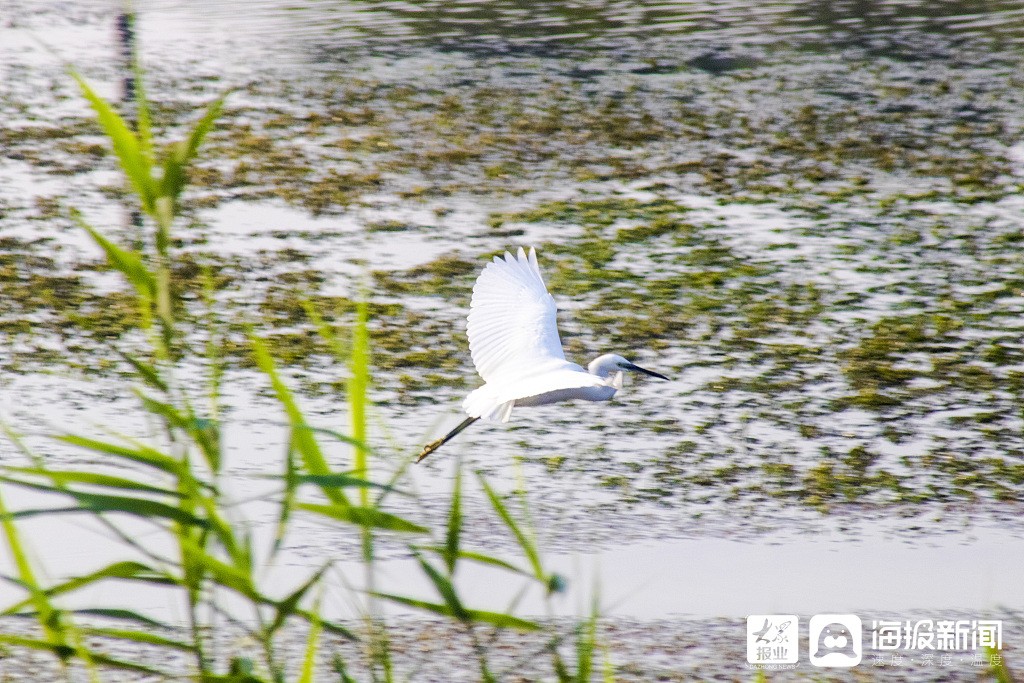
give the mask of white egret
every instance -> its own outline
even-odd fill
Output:
[[[504,259],[496,256],[483,270],[475,283],[467,325],[472,361],[485,384],[469,394],[464,401],[463,408],[469,417],[447,434],[424,447],[417,458],[419,462],[479,419],[508,422],[515,406],[537,406],[576,399],[592,401],[608,401],[623,385],[624,371],[633,371],[668,380],[664,375],[642,368],[616,354],[604,354],[592,361],[587,369],[566,360],[557,328],[555,301],[546,289],[538,264],[535,250],[531,247],[528,256],[521,247],[516,257],[506,251]]]

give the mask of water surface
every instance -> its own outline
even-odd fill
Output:
[[[160,132],[174,138],[199,104],[235,87],[188,197],[181,282],[196,289],[200,264],[217,272],[221,315],[228,324],[257,320],[313,412],[327,425],[345,425],[339,386],[345,372],[314,339],[299,301],[309,297],[344,322],[361,287],[372,296],[377,444],[391,468],[459,419],[458,402],[476,383],[462,328],[473,280],[487,257],[510,246],[537,245],[570,357],[582,361],[611,349],[674,377],[672,384],[632,383],[613,403],[517,411],[510,426],[474,427],[415,472],[425,511],[436,516],[456,457],[510,489],[525,480],[545,542],[618,572],[617,546],[626,538],[651,567],[678,566],[680,579],[708,588],[724,547],[742,563],[815,566],[829,550],[807,536],[836,532],[845,571],[836,601],[851,608],[947,607],[945,584],[978,560],[990,577],[953,608],[1022,606],[1011,579],[1024,551],[1019,519],[1024,488],[1024,333],[1022,70],[1023,9],[1011,2],[712,3],[515,3],[175,2],[137,2],[140,47]],[[107,94],[116,95],[121,77],[112,27],[116,3],[8,3],[0,38],[0,363],[6,416],[32,430],[123,421],[113,346],[134,344],[130,301],[63,210],[69,205],[128,240],[113,162],[59,61],[71,61]],[[231,462],[240,496],[260,490],[255,476],[280,457],[280,419],[250,372],[238,335],[228,403],[239,425]],[[686,602],[641,601],[622,614],[739,615],[761,590],[737,574],[731,603],[709,589]],[[881,556],[934,571],[912,605],[886,590]],[[352,547],[342,532],[318,529],[294,544],[298,563]],[[474,541],[503,548],[478,499]],[[795,601],[810,574],[786,573],[778,579]]]

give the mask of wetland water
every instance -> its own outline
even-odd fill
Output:
[[[573,361],[613,350],[674,378],[672,384],[632,383],[611,404],[517,411],[507,427],[474,426],[415,471],[422,507],[431,512],[432,493],[447,490],[455,457],[511,487],[525,481],[544,542],[587,571],[597,562],[612,576],[631,561],[666,588],[621,603],[621,614],[653,618],[677,613],[735,617],[763,610],[765,590],[793,598],[769,604],[774,611],[1021,608],[1024,479],[1024,136],[1024,12],[1017,3],[897,2],[664,3],[642,10],[629,3],[381,2],[154,2],[137,2],[140,47],[158,127],[173,137],[196,105],[234,87],[187,197],[188,224],[176,235],[189,257],[178,276],[195,288],[201,263],[216,272],[220,316],[237,334],[228,402],[240,441],[230,466],[244,495],[263,464],[280,458],[280,423],[242,351],[242,322],[253,321],[271,331],[274,351],[323,424],[346,424],[337,380],[345,372],[316,341],[300,302],[309,296],[326,310],[344,310],[364,286],[371,295],[377,446],[395,463],[459,420],[458,402],[477,383],[462,330],[473,280],[488,256],[513,245],[535,245],[558,307],[563,340]],[[0,2],[0,387],[5,417],[29,428],[123,422],[112,342],[132,344],[130,301],[63,209],[75,205],[97,226],[123,225],[122,191],[112,160],[60,63],[64,58],[111,96],[121,79],[113,30],[116,3]],[[830,607],[797,590],[820,573],[791,571],[766,584],[738,572],[730,589],[717,583],[726,567],[705,555],[776,567],[818,564],[832,552],[847,574]],[[318,526],[314,542],[295,543],[296,563],[346,551]],[[893,566],[908,570],[918,561],[923,577],[910,601],[892,590]],[[683,579],[700,588],[691,603],[657,598]],[[946,586],[963,580],[977,585],[951,602]],[[468,532],[487,546],[494,530],[489,521]]]

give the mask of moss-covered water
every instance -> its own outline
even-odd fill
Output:
[[[955,8],[885,25],[857,24],[795,4],[765,16],[759,33],[728,12],[715,29],[704,12],[678,10],[694,26],[674,31],[664,16],[617,23],[598,5],[584,32],[573,41],[528,34],[431,33],[429,16],[388,15],[422,33],[414,39],[308,29],[309,11],[329,28],[343,23],[335,14],[305,8],[286,60],[255,73],[203,53],[170,55],[141,8],[140,29],[158,128],[177,125],[198,101],[235,86],[186,202],[192,224],[177,236],[189,257],[176,275],[180,287],[194,293],[192,316],[204,316],[202,288],[213,285],[223,328],[238,332],[225,351],[239,371],[252,364],[241,340],[251,321],[269,328],[273,350],[311,397],[336,395],[344,369],[334,366],[306,314],[306,301],[343,323],[360,288],[371,294],[376,392],[382,413],[411,457],[434,416],[455,416],[462,394],[477,383],[462,330],[472,283],[485,259],[511,245],[535,245],[561,310],[563,342],[576,361],[613,349],[677,378],[671,386],[630,386],[614,406],[518,411],[512,426],[468,431],[443,459],[460,453],[484,469],[520,457],[531,489],[562,494],[550,499],[589,510],[598,536],[642,511],[667,517],[677,533],[715,515],[715,527],[741,532],[751,523],[726,511],[761,509],[940,517],[1011,518],[1024,496],[1024,281],[1022,28],[995,7],[992,26],[958,28]],[[117,345],[132,343],[133,307],[77,233],[67,207],[80,206],[94,222],[123,220],[112,207],[122,195],[109,154],[57,63],[37,52],[10,59],[0,92],[4,187],[0,189],[0,361],[3,373],[67,372],[103,377],[118,373]],[[8,31],[37,31],[47,12],[26,11]],[[80,63],[89,78],[113,83],[115,68]],[[101,6],[83,20],[98,30],[110,16]],[[514,8],[496,5],[473,21],[488,22]],[[648,20],[658,37],[640,45],[636,33]]]

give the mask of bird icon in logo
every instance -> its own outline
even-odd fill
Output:
[[[764,624],[760,630],[753,633],[752,635],[756,636],[755,642],[763,642],[767,643],[771,641],[764,637],[771,627],[771,623],[769,619],[765,618]]]

